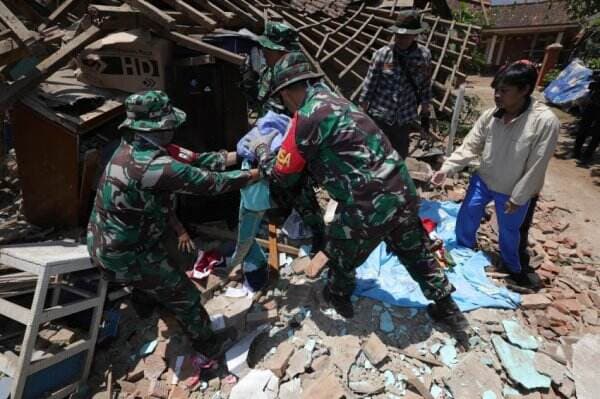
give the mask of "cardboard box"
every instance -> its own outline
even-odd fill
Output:
[[[150,32],[143,30],[132,30],[111,34],[87,46],[77,57],[78,70],[77,77],[80,81],[99,87],[117,89],[133,93],[148,90],[165,90],[166,82],[166,65],[171,61],[172,45],[170,41],[152,36]]]

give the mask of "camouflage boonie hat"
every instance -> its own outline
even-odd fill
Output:
[[[186,116],[185,112],[172,106],[169,98],[163,91],[147,91],[130,95],[125,102],[127,118],[119,125],[119,129],[126,127],[133,130],[144,131],[150,131],[171,130],[176,128],[186,121]]]
[[[263,35],[258,37],[259,44],[263,47],[271,50],[291,52],[300,50],[297,31],[291,27],[283,23],[273,22],[268,22],[266,23]]]
[[[303,53],[299,52],[293,52],[286,55],[277,62],[273,68],[272,90],[270,95],[274,95],[282,89],[294,83],[309,79],[320,78],[324,74],[315,72],[312,65]]]

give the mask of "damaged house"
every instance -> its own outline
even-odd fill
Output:
[[[359,268],[357,289],[352,297],[357,314],[351,323],[325,304],[322,295],[328,259],[322,251],[311,255],[310,238],[291,217],[283,222],[274,217],[261,225],[256,243],[268,251],[268,266],[276,279],[269,288],[252,293],[244,283],[242,265],[230,264],[238,235],[239,193],[209,199],[177,195],[177,213],[199,248],[191,254],[173,254],[198,290],[215,332],[232,327],[241,333],[220,364],[196,355],[180,324],[153,304],[133,301],[134,291],[130,285],[108,284],[91,262],[83,240],[98,178],[121,138],[117,127],[125,118],[124,99],[131,93],[152,89],[164,90],[189,119],[176,136],[176,143],[193,151],[232,150],[256,119],[256,111],[240,86],[246,62],[257,72],[264,64],[255,40],[267,21],[283,21],[298,31],[302,51],[334,91],[356,102],[375,51],[393,40],[388,29],[403,8],[417,7],[430,28],[417,39],[432,53],[432,110],[436,119],[451,127],[435,129],[439,139],[435,144],[414,135],[407,165],[427,204],[428,226],[444,231],[455,225],[458,205],[468,186],[464,174],[435,190],[429,186],[433,167],[445,144],[453,145],[467,79],[465,72],[483,38],[494,61],[539,48],[511,46],[501,35],[521,35],[514,26],[500,27],[488,37],[482,27],[452,19],[455,1],[201,0],[0,0],[0,111],[6,114],[15,152],[7,154],[8,171],[0,182],[0,199],[8,199],[0,214],[3,225],[16,228],[0,238],[0,398],[27,398],[290,399],[395,398],[592,398],[598,388],[592,364],[600,355],[600,278],[593,255],[565,233],[569,227],[561,204],[540,199],[532,233],[533,263],[545,287],[538,293],[505,282],[507,274],[491,268],[483,252],[467,251],[447,259],[441,247],[435,254],[459,287],[456,294],[476,334],[469,338],[470,352],[460,353],[457,340],[434,324],[425,310],[429,303],[402,264],[380,245]],[[478,241],[482,250],[491,251],[497,245],[498,215],[487,210]],[[210,263],[208,276],[194,280],[197,263]],[[560,31],[549,29],[535,39],[541,45]],[[494,8],[487,0],[467,3],[482,6],[493,20]],[[323,190],[316,192],[322,211],[331,203]],[[17,193],[4,197],[7,184]]]

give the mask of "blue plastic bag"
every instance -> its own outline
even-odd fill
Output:
[[[238,155],[242,158],[252,161],[256,161],[254,154],[249,153],[245,147],[245,144],[248,140],[257,135],[266,135],[275,131],[278,133],[271,143],[270,150],[272,153],[278,151],[280,147],[287,129],[290,119],[288,116],[270,111],[264,116],[256,121],[256,126],[252,129],[243,137],[239,140],[236,147]]]

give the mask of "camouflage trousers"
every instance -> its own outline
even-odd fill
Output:
[[[202,305],[200,293],[184,272],[170,264],[166,249],[160,244],[152,250],[139,254],[136,258],[136,263],[140,265],[135,280],[128,283],[173,314],[189,337],[195,340],[206,340],[213,336],[213,332],[210,326],[210,317]],[[112,272],[108,271],[109,277]]]
[[[315,195],[313,180],[309,175],[305,175],[298,184],[290,188],[283,188],[271,183],[270,188],[272,197],[274,201],[278,206],[283,208],[296,209],[305,224],[312,229],[313,236],[313,251],[317,251],[322,249],[324,244],[324,236],[325,226],[323,220],[322,213]]]
[[[325,252],[329,259],[329,287],[332,293],[343,295],[351,295],[355,288],[355,269],[362,264],[381,241],[385,241],[390,251],[397,256],[404,265],[411,276],[419,285],[426,298],[436,301],[449,295],[454,290],[444,271],[439,265],[431,251],[431,242],[415,212],[410,212],[400,223],[395,225],[390,232],[383,236],[377,236],[366,238],[341,239],[326,237]]]

